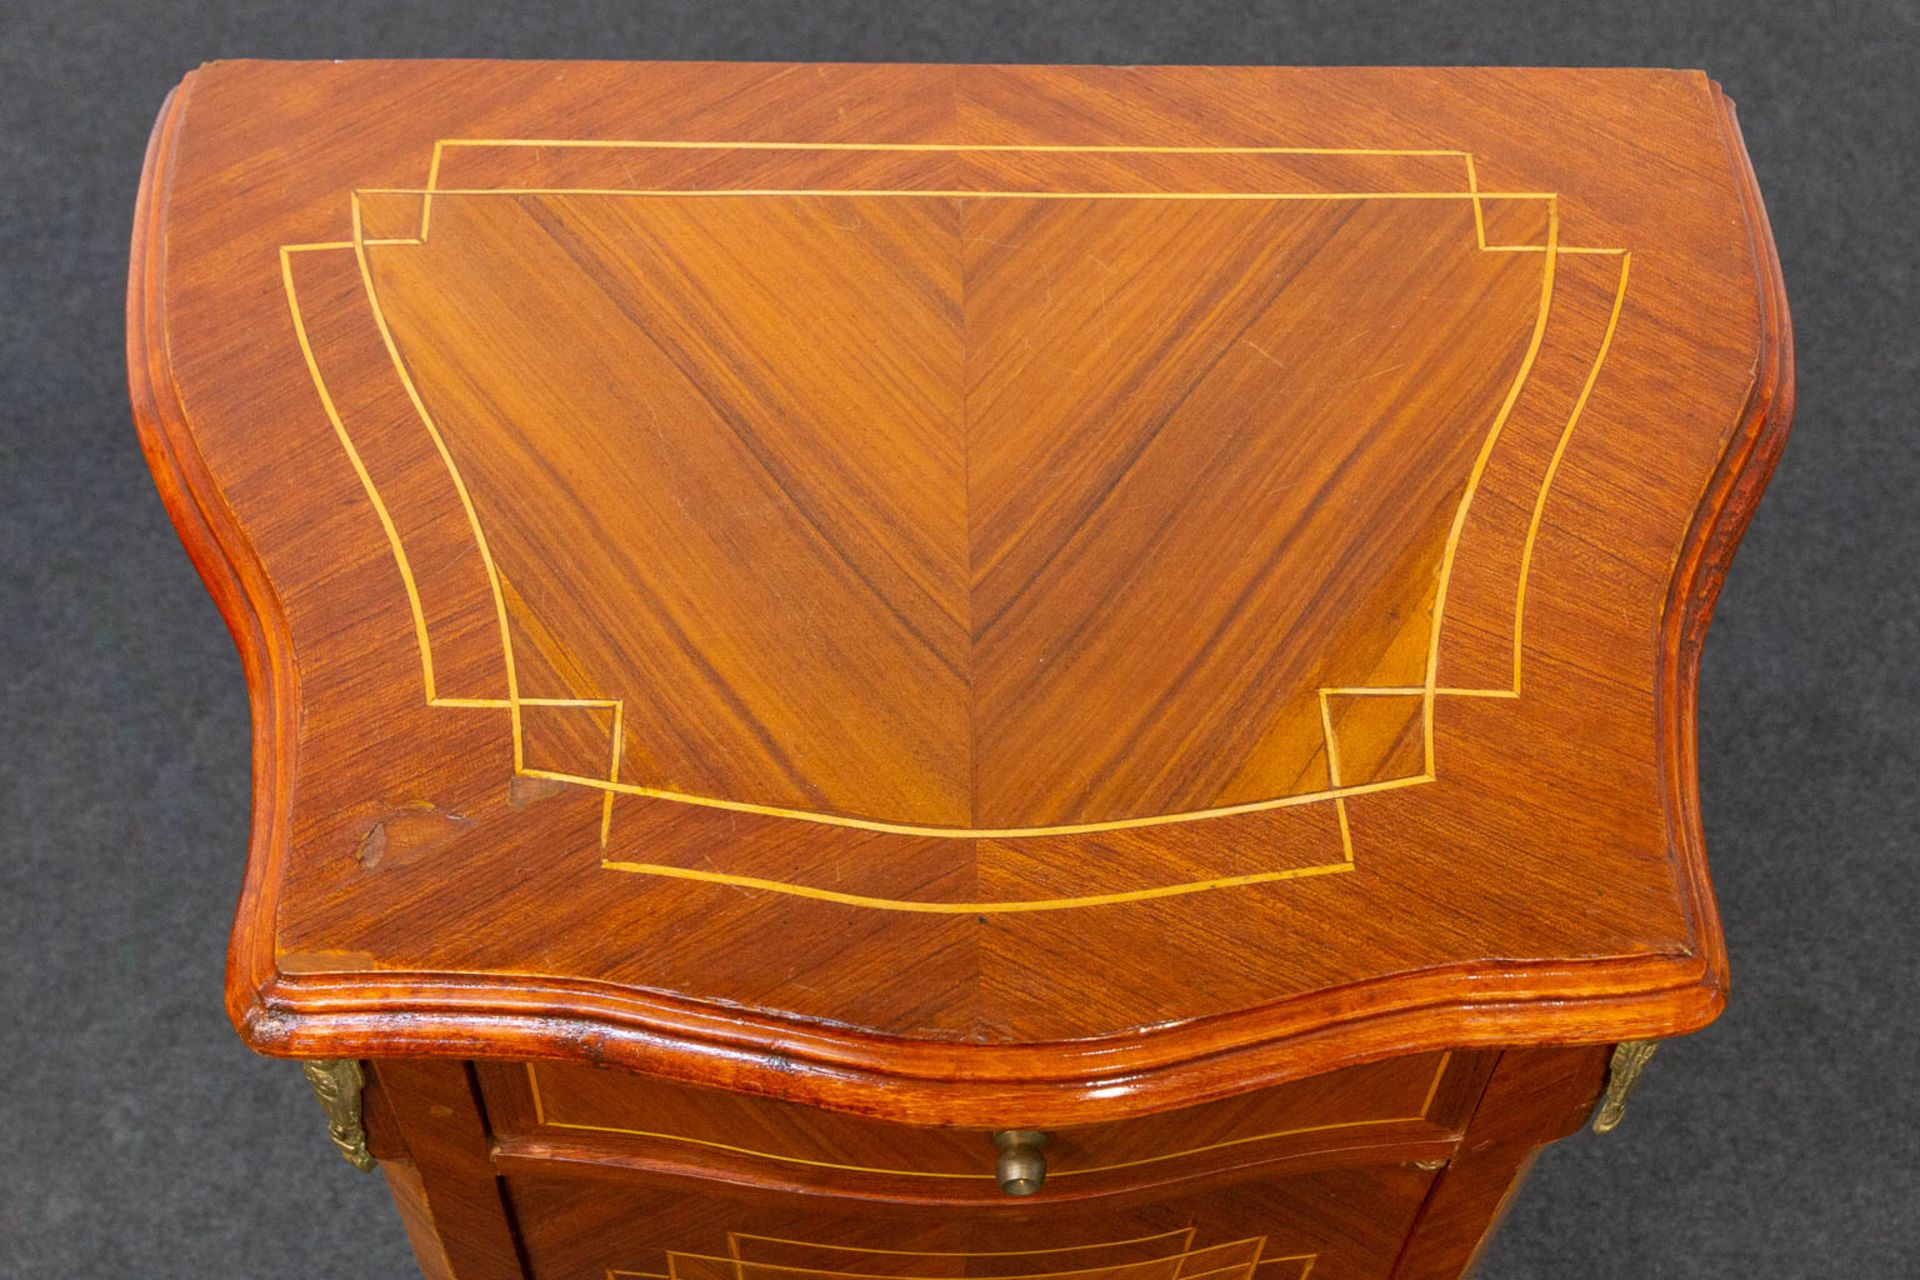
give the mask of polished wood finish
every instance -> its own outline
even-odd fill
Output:
[[[849,1247],[1112,1245],[1100,1221],[1297,1235],[1328,1275],[1452,1274],[1466,1264],[1533,1151],[1594,1098],[1610,1043],[1694,1031],[1723,1005],[1727,964],[1707,875],[1694,775],[1694,674],[1715,592],[1783,441],[1793,398],[1790,330],[1772,242],[1727,100],[1704,75],[1653,71],[920,67],[431,62],[209,65],[188,77],[160,114],[137,209],[128,309],[130,383],[142,442],[168,509],[240,645],[255,709],[255,827],[228,970],[229,1012],[260,1052],[373,1061],[369,1125],[430,1274],[590,1275],[760,1234]],[[1016,1210],[993,1187],[991,1131],[1047,1130],[1050,1180]]]
[[[1114,1278],[1202,1274],[1242,1266],[1300,1265],[1300,1275],[1454,1277],[1468,1269],[1541,1146],[1580,1126],[1605,1082],[1606,1046],[1579,1046],[1393,1060],[1145,1119],[1048,1134],[1055,1167],[1034,1199],[1011,1200],[996,1189],[988,1133],[902,1126],[777,1101],[686,1089],[611,1069],[547,1068],[545,1089],[531,1086],[539,1064],[475,1063],[478,1091],[457,1063],[381,1063],[374,1075],[386,1097],[370,1110],[376,1143],[426,1274],[629,1275],[691,1275],[724,1259],[763,1264],[771,1274],[1038,1275],[1119,1267]],[[412,1149],[378,1126],[430,1135]],[[1070,1267],[1053,1253],[1089,1251]],[[612,1123],[644,1118],[648,1132]],[[421,1173],[435,1173],[431,1204]]]
[[[841,1275],[1087,1277],[1091,1280],[1171,1280],[1177,1276],[1205,1276],[1215,1280],[1351,1280],[1388,1275],[1407,1224],[1417,1211],[1434,1174],[1405,1164],[1370,1170],[1341,1168],[1141,1201],[1046,1205],[1043,1196],[970,1208],[845,1204],[830,1221],[804,1201],[768,1194],[708,1194],[694,1201],[667,1184],[598,1185],[581,1179],[509,1178],[509,1194],[528,1229],[529,1276],[536,1280],[617,1280],[671,1273],[682,1280],[794,1280]]]
[[[438,1061],[386,1061],[377,1066],[377,1076],[396,1132],[391,1137],[406,1153],[382,1161],[424,1273],[431,1280],[442,1275],[457,1280],[509,1280],[522,1274],[515,1237],[503,1204],[469,1070],[463,1063]]]
[[[1591,1046],[1504,1053],[1475,1113],[1474,1123],[1439,1175],[1407,1239],[1393,1277],[1397,1280],[1449,1280],[1469,1272],[1545,1143],[1567,1136],[1583,1123],[1605,1078],[1606,1050]]]
[[[914,1128],[748,1096],[726,1095],[589,1067],[487,1063],[478,1072],[499,1154],[510,1161],[549,1160],[637,1169],[694,1168],[756,1185],[825,1190],[859,1187],[876,1196],[997,1202],[992,1142],[981,1129]],[[1495,1054],[1441,1053],[1402,1057],[1323,1075],[1230,1099],[1123,1121],[1058,1128],[1048,1133],[1046,1191],[1050,1198],[1088,1195],[1278,1162],[1297,1162],[1323,1152],[1415,1146],[1440,1150],[1460,1135],[1487,1079]]]

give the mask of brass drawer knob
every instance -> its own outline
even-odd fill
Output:
[[[999,1154],[996,1163],[996,1174],[1001,1191],[1006,1195],[1019,1197],[1031,1195],[1040,1190],[1044,1182],[1047,1169],[1044,1148],[1047,1142],[1046,1134],[1038,1131],[1018,1129],[998,1131],[993,1135]]]

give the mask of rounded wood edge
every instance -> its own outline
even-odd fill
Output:
[[[131,238],[126,316],[129,395],[136,432],[164,506],[190,558],[232,634],[247,679],[252,733],[252,813],[248,856],[230,940],[226,981],[226,1008],[236,1026],[242,1026],[275,973],[272,935],[280,875],[290,834],[290,796],[298,705],[298,681],[285,614],[265,570],[215,486],[195,445],[171,370],[163,304],[166,263],[163,231],[179,132],[191,98],[196,73],[190,73],[164,100],[148,143],[137,193]]]
[[[723,1011],[585,984],[492,984],[477,978],[399,974],[280,977],[267,984],[239,1023],[242,1035],[258,1052],[291,1057],[438,1057],[585,1062],[673,1080],[916,1124],[1046,1128],[1130,1118],[1214,1100],[1378,1059],[1443,1049],[1598,1043],[1684,1034],[1712,1020],[1722,1000],[1698,956],[1675,956],[1579,966],[1483,967],[1389,979],[1148,1035],[1050,1044],[987,1046],[898,1040]]]
[[[1777,459],[1791,418],[1794,360],[1777,254],[1728,98],[1711,84],[1747,219],[1762,310],[1754,387],[1676,559],[1663,629],[1658,703],[1670,846],[1695,928],[1689,952],[1533,966],[1500,962],[1391,977],[1200,1022],[1094,1040],[1006,1047],[906,1041],[579,983],[384,973],[319,978],[277,972],[272,932],[290,825],[289,798],[300,687],[284,613],[262,565],[219,495],[192,440],[166,357],[164,222],[177,133],[191,100],[193,74],[164,103],[149,146],[136,205],[128,293],[128,373],[135,423],[167,512],[234,636],[248,679],[254,736],[252,837],[229,953],[227,1008],[238,1031],[254,1050],[275,1056],[480,1057],[598,1062],[668,1078],[915,1123],[1042,1127],[1151,1114],[1386,1057],[1451,1048],[1597,1043],[1685,1034],[1707,1024],[1724,1007],[1727,962],[1703,852],[1693,720],[1700,648],[1724,574]]]
[[[1677,557],[1664,610],[1656,698],[1669,847],[1710,982],[1724,995],[1730,977],[1717,903],[1712,891],[1698,787],[1697,715],[1699,662],[1715,604],[1733,557],[1778,462],[1791,427],[1795,395],[1795,366],[1790,314],[1772,230],[1738,123],[1735,105],[1716,81],[1708,81],[1746,223],[1757,299],[1755,374],[1738,422],[1703,494]]]

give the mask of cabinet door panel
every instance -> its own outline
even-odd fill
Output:
[[[1327,1170],[1284,1179],[1253,1179],[1156,1201],[1130,1197],[929,1205],[825,1201],[809,1196],[629,1179],[528,1176],[506,1181],[535,1280],[827,1280],[847,1276],[918,1277],[939,1280],[1370,1280],[1387,1277],[1433,1175],[1411,1164]]]

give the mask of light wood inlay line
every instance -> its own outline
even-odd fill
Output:
[[[554,1120],[548,1113],[539,1088],[537,1064],[528,1062],[525,1066],[537,1124],[541,1127],[607,1133],[687,1144],[775,1161],[848,1172],[922,1178],[969,1180],[993,1180],[993,1172],[973,1173],[860,1166],[759,1150],[677,1134],[605,1125]],[[1450,1051],[1441,1054],[1417,1112],[1413,1115],[1384,1117],[1287,1128],[1104,1165],[1050,1170],[1049,1179],[1122,1170],[1290,1136],[1393,1125],[1428,1122],[1432,1106],[1453,1056]]]
[[[1293,1280],[1309,1280],[1320,1253],[1289,1253],[1284,1257],[1261,1257],[1247,1267],[1274,1267],[1283,1263],[1300,1263],[1300,1270]],[[607,1274],[607,1280],[678,1280],[678,1276],[669,1270],[622,1270],[613,1267]],[[926,1257],[1018,1257],[1018,1253],[927,1253]],[[1246,1270],[1246,1267],[1226,1267],[1197,1273],[1182,1280],[1200,1280],[1200,1276],[1212,1276],[1228,1270]],[[1023,1249],[1022,1253],[1048,1253],[1049,1249]],[[1073,1272],[1048,1272],[1048,1274],[1073,1274]],[[894,1276],[888,1280],[911,1280]],[[829,1274],[829,1272],[810,1272],[810,1274]]]
[[[1725,1008],[1730,973],[1697,785],[1698,666],[1729,566],[1787,439],[1794,397],[1793,335],[1778,256],[1731,102],[1707,74],[1669,69],[1028,67],[234,60],[189,72],[160,111],[133,208],[125,318],[128,400],[158,496],[236,645],[252,723],[250,830],[222,1003],[241,1037],[270,1056],[367,1064],[366,1118],[407,1230],[427,1271],[621,1280],[1240,1280],[1464,1274],[1534,1153],[1582,1127],[1616,1048],[1697,1033]],[[352,1089],[328,1113],[352,1130]]]
[[[1557,259],[1559,212],[1557,198],[1548,202],[1548,249],[1544,258],[1540,303],[1532,336],[1519,370],[1481,446],[1470,473],[1465,490],[1457,506],[1446,541],[1432,615],[1423,701],[1424,771],[1431,776],[1435,770],[1433,703],[1436,695],[1440,643],[1449,588],[1460,539],[1473,500],[1503,428],[1520,396],[1543,342],[1549,318]]]
[[[768,1270],[784,1274],[829,1277],[840,1280],[851,1277],[866,1277],[868,1273],[846,1272],[745,1261],[734,1256],[723,1257],[676,1250],[669,1252],[667,1272],[608,1269],[609,1280],[682,1280],[675,1264],[679,1260],[721,1263],[740,1276],[748,1270]],[[1097,1274],[1112,1275],[1145,1269],[1157,1275],[1157,1269],[1172,1265],[1178,1270],[1190,1257],[1252,1244],[1264,1250],[1266,1236],[1199,1248],[1185,1253],[1137,1262],[1001,1277],[997,1280],[1063,1280],[1067,1277]],[[1069,1252],[1112,1247],[1099,1245],[1016,1251],[966,1251],[962,1252],[857,1250],[841,1246],[818,1246],[803,1242],[785,1242],[826,1250],[887,1254],[891,1256],[937,1258],[1035,1257],[1054,1252]],[[1185,1274],[1181,1280],[1198,1280],[1235,1274],[1248,1275],[1258,1267],[1290,1263],[1303,1264],[1295,1280],[1308,1280],[1319,1254],[1294,1254],[1270,1257],[1255,1257],[1247,1261]],[[951,1280],[937,1276],[893,1276],[890,1280]]]
[[[1452,158],[1462,160],[1467,184],[1466,196],[1474,201],[1477,247],[1493,251],[1538,251],[1539,246],[1488,244],[1479,201],[1502,196],[1480,191],[1473,153],[1464,150],[1445,148],[1186,146],[1110,144],[963,144],[566,139],[441,139],[434,144],[425,190],[393,189],[394,193],[422,194],[421,239],[428,234],[433,196],[461,190],[438,186],[445,149],[453,147],[662,150],[671,151],[712,150],[783,152],[981,154],[1011,153],[1116,155],[1132,154],[1206,156],[1328,156],[1388,158]],[[1572,252],[1618,252],[1606,249],[1577,249]]]
[[[435,147],[426,187],[361,188],[352,194],[354,240],[285,246],[282,252],[283,282],[309,372],[390,540],[413,614],[429,702],[435,706],[509,711],[516,774],[602,790],[601,848],[608,848],[616,793],[891,834],[944,839],[999,839],[1088,834],[1218,818],[1332,800],[1341,834],[1342,861],[1129,891],[1010,902],[917,902],[832,891],[757,877],[602,857],[605,868],[780,892],[868,908],[950,914],[1062,909],[1133,901],[1347,871],[1355,865],[1345,799],[1434,781],[1433,704],[1438,696],[1517,697],[1526,579],[1548,489],[1608,352],[1625,295],[1628,257],[1624,250],[1558,245],[1559,202],[1552,192],[1489,192],[1480,190],[1472,155],[1458,151],[1294,148],[968,147],[761,144],[758,149],[848,150],[1156,151],[1303,155],[1460,156],[1468,181],[1464,191],[1364,192],[1025,192],[878,190],[830,188],[688,190],[597,188],[442,188],[437,185],[445,146],[560,145],[529,140],[448,140]],[[1482,444],[1450,527],[1433,607],[1424,686],[1325,689],[1319,692],[1329,777],[1327,789],[1211,808],[1093,822],[1016,827],[986,827],[907,823],[691,794],[619,779],[624,702],[620,698],[520,699],[500,579],[470,495],[392,340],[368,263],[368,246],[408,246],[418,239],[365,237],[360,204],[361,194],[402,194],[422,196],[421,241],[426,236],[433,195],[820,196],[936,197],[961,199],[1026,198],[1305,200],[1472,200],[1477,247],[1489,251],[1539,251],[1544,253],[1540,307],[1521,366]],[[330,399],[304,331],[289,253],[349,249],[355,254],[368,302],[397,376],[432,439],[460,496],[494,593],[509,686],[506,699],[442,699],[434,683],[424,610],[398,532]],[[1607,332],[1537,493],[1516,593],[1514,687],[1510,690],[1447,688],[1437,684],[1438,656],[1453,558],[1474,492],[1544,340],[1557,258],[1562,251],[1621,255],[1622,271]],[[1330,691],[1355,695],[1405,693],[1421,696],[1423,767],[1419,773],[1352,787],[1341,786],[1334,728],[1325,698]],[[606,778],[527,767],[519,707],[531,705],[612,708],[615,722]],[[1482,200],[1542,201],[1548,211],[1545,245],[1488,245]],[[645,142],[616,144],[577,140],[568,145],[651,147]],[[670,143],[671,148],[723,147],[728,144]]]
[[[1096,1275],[1110,1276],[1157,1275],[1157,1270],[1171,1264],[1181,1264],[1190,1257],[1220,1252],[1234,1247],[1263,1245],[1265,1237],[1254,1237],[1196,1249],[1190,1254],[1134,1262],[1042,1272],[1019,1273],[994,1278],[998,1280],[1065,1280],[1069,1277]],[[743,1261],[725,1256],[675,1250],[668,1253],[670,1278],[681,1280],[674,1264],[678,1261],[716,1263],[724,1265],[738,1275],[748,1271],[765,1271],[788,1275],[830,1277],[834,1280],[873,1280],[870,1274],[791,1265]],[[1261,1261],[1256,1257],[1245,1261],[1188,1273],[1182,1280],[1200,1280],[1232,1274],[1246,1275]],[[952,1280],[946,1277],[910,1274],[890,1277],[887,1280]],[[617,1275],[645,1274],[613,1272]],[[927,1256],[954,1256],[931,1254]]]
[[[1194,1228],[1188,1228],[1100,1243],[1005,1251],[977,1250],[943,1251],[917,1249],[906,1250],[819,1243],[789,1238],[729,1231],[729,1245],[747,1241],[788,1245],[827,1252],[854,1253],[866,1255],[932,1257],[1014,1257],[1118,1248],[1180,1238],[1185,1242],[1168,1257],[1190,1252]]]
[[[1051,199],[1149,201],[1208,200],[1260,202],[1289,201],[1554,201],[1556,192],[1478,192],[1423,191],[1411,192],[1183,192],[1079,190],[1065,191],[831,187],[823,188],[625,188],[525,187],[447,188],[363,187],[354,189],[355,195],[436,195],[442,197],[515,196],[554,196],[558,195],[654,198],[709,197],[825,197],[1047,200]],[[1511,246],[1484,245],[1487,250],[1505,249]]]

